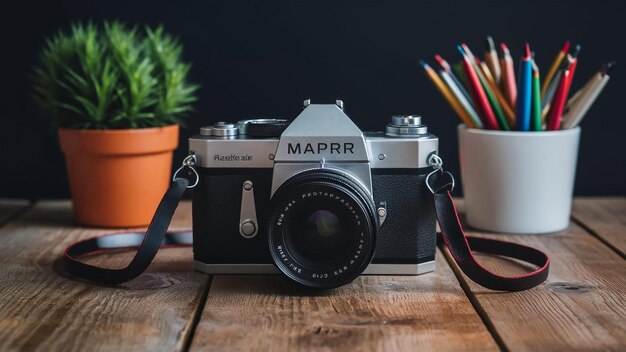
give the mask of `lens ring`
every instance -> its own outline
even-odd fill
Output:
[[[369,264],[373,256],[377,229],[374,202],[366,191],[358,184],[342,173],[329,169],[317,169],[303,172],[293,177],[280,186],[272,198],[268,229],[268,239],[270,252],[275,263],[279,270],[292,280],[306,286],[318,288],[334,288],[350,282],[360,275]],[[336,258],[318,260],[310,257],[304,258],[301,250],[295,245],[304,234],[294,232],[294,224],[306,220],[310,213],[322,209],[326,210],[340,217],[344,231],[342,235],[350,237],[330,244],[341,243],[345,248],[340,248]],[[295,228],[302,229],[299,223]]]

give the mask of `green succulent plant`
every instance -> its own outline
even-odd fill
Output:
[[[136,26],[130,27],[116,21],[97,26],[93,23],[73,24],[68,33],[61,30],[47,40],[41,53],[39,63],[34,69],[33,80],[35,97],[45,114],[51,117],[57,127],[84,129],[120,129],[154,127],[181,123],[181,118],[192,110],[192,104],[196,99],[197,86],[187,81],[190,65],[182,61],[182,46],[177,39],[165,33],[161,25],[153,30],[147,27],[141,30]]]

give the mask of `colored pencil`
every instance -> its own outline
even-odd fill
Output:
[[[451,72],[451,67],[448,62],[439,55],[435,53],[434,57],[435,59],[444,71],[449,72]]]
[[[495,82],[496,86],[500,84],[501,76],[500,66],[498,60],[497,52],[496,51],[494,42],[491,36],[487,36],[485,44],[485,48],[484,59]]]
[[[569,65],[563,73],[563,76],[560,82],[558,87],[547,118],[547,129],[551,131],[558,130],[561,124],[562,114],[568,92],[568,88],[571,82],[570,75],[571,73]]]
[[[511,106],[516,106],[517,92],[517,87],[515,77],[514,68],[514,64],[509,51],[508,47],[503,43],[501,43],[501,56],[500,60],[502,75],[502,89],[506,98]]]
[[[461,43],[460,45],[463,50],[468,58],[469,58],[470,62],[475,63],[476,59],[474,55],[467,45],[465,43]]]
[[[439,64],[444,71],[448,73],[450,77],[454,82],[462,93],[471,104],[471,97],[469,93],[466,89],[463,83],[457,78],[455,73],[452,70],[448,62],[438,55],[435,55],[435,59]]]
[[[518,94],[516,108],[516,126],[519,131],[528,131],[530,128],[531,102],[532,82],[532,72],[531,53],[528,43],[525,46],[525,53],[521,60],[519,69],[518,90]]]
[[[461,81],[463,86],[468,90],[469,90],[469,85],[461,62],[457,63],[452,66],[452,70],[455,74],[456,77]],[[470,102],[471,100],[471,95],[470,97]]]
[[[595,75],[585,83],[585,85],[575,92],[568,100],[565,107],[565,112],[563,113],[567,113],[570,108],[578,99],[581,95],[593,85]]]
[[[461,46],[467,56],[475,71],[483,89],[488,99],[490,105],[494,113],[498,123],[499,128],[502,130],[509,131],[510,128],[506,120],[503,112],[487,80],[483,74],[480,66],[480,62],[473,54],[467,45],[463,43]]]
[[[531,125],[531,131],[542,131],[541,104],[541,95],[540,76],[538,67],[533,58],[532,63],[532,102]]]
[[[545,126],[546,119],[551,106],[552,101],[563,75],[564,69],[560,69],[554,77],[547,91],[545,96],[542,101],[542,122]],[[564,60],[564,64],[568,64],[568,60]]]
[[[561,80],[565,79],[563,74],[567,68],[570,72],[567,78],[565,89],[566,92],[569,92],[570,90],[574,75],[577,64],[577,57],[581,49],[579,45],[577,45],[573,53],[574,54],[567,54],[565,60],[563,60],[563,66],[564,64]],[[547,114],[551,112],[552,106],[550,100],[544,108],[543,113],[544,113],[543,117],[547,120]],[[564,98],[567,99],[567,96]]]
[[[605,66],[610,66],[614,65],[614,62],[612,62],[602,66],[599,71],[588,80],[583,87],[582,87],[571,96],[567,101],[564,113],[567,113],[571,107],[585,91],[587,91],[594,83],[594,78],[602,72],[605,68]]]
[[[470,116],[464,109],[456,99],[443,81],[439,77],[435,71],[426,63],[424,61],[420,61],[420,64],[424,69],[427,75],[446,100],[457,114],[463,123],[470,127],[475,127]]]
[[[588,82],[583,89],[586,89],[581,93],[580,93],[575,101],[569,108],[563,118],[562,128],[567,129],[576,127],[584,117],[610,79],[609,73],[615,63],[608,63],[601,68]]]
[[[568,56],[568,60],[569,58],[571,62],[570,69],[570,75],[568,84],[570,85],[570,86],[566,87],[569,93],[569,91],[575,74],[578,61],[578,56],[580,52],[582,46],[578,45],[577,44],[571,56],[569,54]]]
[[[577,57],[581,49],[580,45],[577,45],[574,50],[573,54],[566,54],[565,58],[561,62],[561,67],[554,76],[553,80],[546,91],[542,101],[542,118],[544,122],[545,122],[551,106],[555,92],[560,83],[564,72],[567,67],[570,67],[570,81],[573,76],[577,63]],[[569,91],[569,87],[566,87],[567,91]],[[569,47],[569,43],[567,43],[567,47]]]
[[[519,67],[516,76],[514,61],[506,44],[501,43],[497,53],[491,36],[487,36],[485,42],[484,60],[482,61],[463,43],[457,46],[462,58],[460,62],[451,65],[440,56],[434,55],[441,69],[435,70],[422,61],[420,63],[427,75],[460,118],[468,127],[508,131],[512,129],[523,131],[557,130],[563,128],[572,128],[578,125],[606,85],[610,78],[608,73],[613,63],[606,64],[598,71],[568,100],[576,70],[581,46],[577,44],[570,54],[570,42],[566,41],[553,63],[544,81],[535,58],[535,53],[531,52],[529,44],[525,44]]]
[[[549,107],[551,101],[557,88],[564,70],[560,69],[561,70],[558,70],[548,88],[544,97],[542,97],[542,109]]]
[[[490,104],[497,119],[498,125],[501,130],[509,131],[511,129],[506,119],[503,111],[499,103],[495,94],[491,88],[489,83],[482,71],[480,67],[480,62],[476,59],[474,63],[474,68],[487,97]]]
[[[554,60],[544,80],[541,92],[542,100],[544,98],[549,87],[557,71],[561,65],[561,63],[567,54],[568,53],[570,44],[569,41],[566,41],[561,51],[557,55]]]
[[[460,45],[457,48],[461,54],[463,59],[462,62],[471,95],[472,95],[475,105],[482,115],[483,123],[487,129],[498,130],[498,125],[493,111],[491,108],[490,104],[472,64]]]
[[[462,106],[467,112],[476,128],[483,128],[483,124],[480,118],[472,105],[471,101],[466,98],[460,90],[456,82],[453,81],[451,74],[442,69],[438,72],[443,80]]]
[[[485,77],[490,85],[491,89],[495,96],[503,111],[509,125],[514,127],[515,123],[515,114],[505,97],[502,94],[498,86],[495,82],[485,62],[480,62],[480,67],[482,70]]]

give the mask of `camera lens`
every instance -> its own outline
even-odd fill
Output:
[[[337,214],[330,210],[324,209],[318,210],[308,210],[301,214],[294,215],[290,222],[291,226],[287,230],[291,234],[287,239],[288,245],[294,258],[299,262],[311,265],[319,265],[326,264],[330,268],[332,263],[337,259],[349,248],[349,244],[355,240],[350,238],[351,233],[349,229],[349,225],[344,221],[340,220],[341,213]]]
[[[337,287],[353,280],[363,272],[373,256],[377,224],[372,199],[360,185],[342,172],[326,169],[306,171],[291,178],[278,189],[272,199],[272,209],[268,229],[269,248],[276,266],[291,279],[306,286],[321,288]]]
[[[298,238],[297,244],[299,251],[308,257],[314,260],[333,258],[345,248],[348,243],[346,233],[343,228],[346,224],[342,224],[338,216],[329,210],[322,209],[313,211],[311,214],[295,221],[295,225],[292,231],[302,234]]]

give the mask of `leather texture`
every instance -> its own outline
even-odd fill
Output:
[[[419,263],[434,260],[436,243],[436,218],[432,195],[425,185],[425,175],[417,175],[414,170],[407,170],[405,175],[394,172],[390,174],[384,174],[384,170],[377,170],[377,174],[372,175],[374,198],[377,205],[384,200],[387,204],[387,216],[385,221],[379,229],[373,263]]]
[[[272,175],[272,169],[254,169],[250,168],[228,169],[197,168],[200,178],[199,184],[193,190],[193,213],[194,259],[201,262],[214,264],[231,263],[272,263],[268,248],[268,243],[266,231],[266,221],[271,189]],[[252,180],[259,229],[257,235],[249,240],[239,234],[239,222],[243,182]]]
[[[267,246],[266,222],[271,189],[272,169],[221,169],[197,168],[200,175],[200,181],[193,194],[194,258],[204,263],[273,263]],[[407,169],[405,174],[399,174],[395,171],[385,174],[383,170],[379,170],[372,177],[375,205],[383,201],[387,202],[388,215],[384,224],[380,227],[377,238],[373,263],[419,263],[433,260],[436,246],[435,213],[431,194],[425,185],[425,175],[416,175],[415,170]],[[247,180],[253,181],[259,231],[253,239],[245,239],[239,233],[239,221],[242,183]]]

